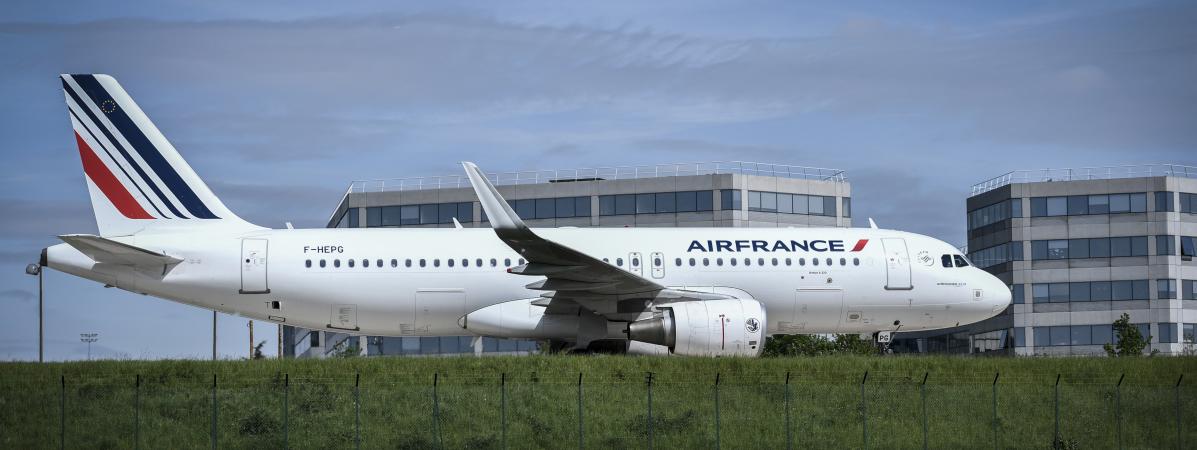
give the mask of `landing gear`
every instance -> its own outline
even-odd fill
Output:
[[[890,346],[892,339],[893,331],[882,331],[874,334],[874,339],[878,348],[879,353],[884,354],[888,354],[892,353]]]

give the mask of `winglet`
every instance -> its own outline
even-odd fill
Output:
[[[874,229],[878,229],[878,227],[877,225],[871,217],[868,219],[870,227],[870,228]]]
[[[485,213],[493,228],[497,230],[514,230],[527,229],[526,225],[502,197],[493,185],[476,165],[470,162],[462,162],[465,171]]]

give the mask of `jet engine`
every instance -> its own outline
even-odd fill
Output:
[[[629,340],[665,346],[673,354],[691,356],[758,356],[764,347],[766,317],[764,308],[758,301],[750,299],[724,299],[726,300],[687,301],[658,305],[653,317],[629,323],[627,333]]]

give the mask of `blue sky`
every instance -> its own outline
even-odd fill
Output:
[[[0,4],[0,157],[0,359],[36,359],[36,281],[21,270],[60,234],[96,231],[56,74],[69,71],[114,74],[230,209],[263,226],[321,227],[350,180],[458,173],[457,161],[473,160],[489,171],[563,168],[733,159],[845,169],[852,184],[857,225],[872,217],[884,226],[924,233],[958,244],[964,243],[964,201],[972,184],[1014,169],[1149,163],[1197,164],[1197,5],[1190,2],[781,2],[424,2],[194,2],[136,0],[118,3],[11,1]],[[210,354],[210,311],[101,287],[51,270],[47,275],[47,357],[56,360],[85,358],[79,332],[101,333],[93,354],[112,358],[191,358]],[[220,351],[226,358],[246,355],[245,320],[222,315]],[[256,331],[274,352],[274,327],[263,324]]]

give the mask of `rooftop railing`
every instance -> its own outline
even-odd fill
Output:
[[[637,166],[624,166],[589,168],[540,170],[488,173],[487,177],[497,186],[583,181],[620,180],[681,176],[723,174],[738,174],[839,182],[845,182],[844,170],[766,163],[732,161],[677,163]],[[380,192],[469,187],[469,179],[463,175],[452,175],[352,181],[347,193]]]
[[[1010,184],[1019,183],[1065,181],[1092,180],[1149,177],[1166,176],[1197,178],[1197,166],[1191,166],[1171,164],[1144,164],[1140,165],[1130,165],[1072,168],[1050,169],[1023,169],[1012,171],[1007,173],[973,185],[971,195],[975,196]]]

